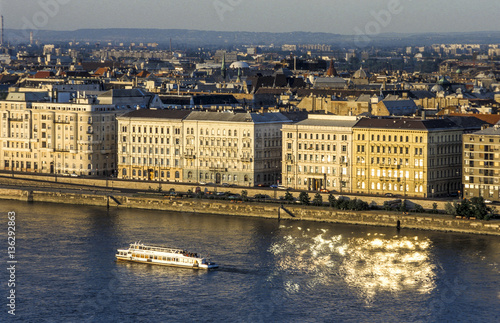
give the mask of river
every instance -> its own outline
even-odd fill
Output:
[[[15,316],[8,314],[9,272],[2,269],[0,290],[4,301],[0,321],[16,319],[25,322],[329,322],[500,322],[500,237],[420,231],[326,223],[306,222],[184,213],[94,207],[0,201],[2,219],[0,228],[4,233],[2,258],[7,269],[7,212],[15,212],[16,247],[15,254]],[[115,262],[116,248],[123,248],[136,241],[182,248],[206,255],[221,266],[217,271],[202,271],[131,263]]]

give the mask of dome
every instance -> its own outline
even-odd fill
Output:
[[[360,79],[364,79],[368,78],[368,76],[366,72],[361,68],[355,72],[353,76],[353,78]]]
[[[444,91],[443,87],[441,85],[437,84],[435,85],[431,88],[431,92],[435,92],[435,93]]]
[[[436,84],[439,85],[443,86],[447,86],[451,84],[443,75],[437,82]]]
[[[239,69],[237,68],[243,69],[247,69],[249,68],[249,64],[245,62],[237,61],[235,62],[233,62],[230,66],[231,69]]]

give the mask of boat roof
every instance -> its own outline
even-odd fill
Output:
[[[150,250],[160,251],[175,252],[186,253],[187,251],[183,249],[168,247],[164,246],[150,245],[145,245],[141,243],[134,243],[130,244],[130,246],[135,248],[136,247],[143,247],[143,249]]]

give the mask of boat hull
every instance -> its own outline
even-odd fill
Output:
[[[166,266],[173,267],[190,269],[197,270],[205,270],[214,269],[218,268],[218,265],[212,264],[200,264],[196,266],[197,265],[187,264],[181,264],[173,262],[169,262],[159,261],[152,259],[145,259],[139,258],[137,259],[124,257],[116,256],[117,261],[120,261],[138,263],[156,265]]]

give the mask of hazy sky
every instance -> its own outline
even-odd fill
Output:
[[[344,34],[369,33],[404,32],[500,31],[500,0],[307,0],[146,0],[0,0],[0,9],[5,20],[5,27],[18,29],[27,28],[58,30],[72,30],[84,28],[163,28],[212,30],[225,31],[263,31],[276,32],[299,31],[327,32]]]

